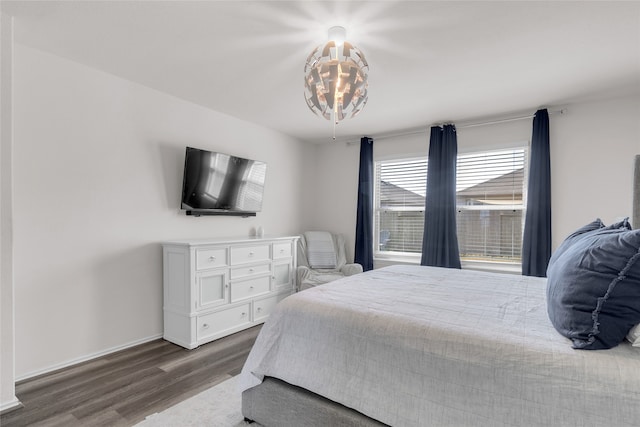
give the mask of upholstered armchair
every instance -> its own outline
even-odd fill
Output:
[[[304,233],[298,241],[298,256],[297,279],[299,290],[306,289],[351,275],[364,272],[362,266],[356,263],[347,263],[345,239],[343,235],[326,232],[313,231]]]

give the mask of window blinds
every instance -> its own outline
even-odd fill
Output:
[[[523,213],[523,191],[525,182],[526,148],[511,149],[459,155],[457,163],[456,191],[458,211],[457,218],[458,235],[461,259],[493,260],[516,262],[520,260]],[[377,251],[385,253],[420,253],[424,221],[424,208],[426,188],[427,158],[375,162],[375,229]]]
[[[519,262],[521,257],[523,222],[523,195],[526,159],[526,148],[468,154],[458,156],[457,171],[457,230],[461,258],[468,260],[481,260]]]
[[[421,251],[424,222],[424,212],[426,188],[427,164],[427,158],[376,162],[376,168],[375,193],[374,197],[376,208],[375,226],[377,229],[375,235],[378,239],[377,246],[378,251],[413,253],[420,253]]]

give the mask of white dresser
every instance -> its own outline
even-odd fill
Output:
[[[266,238],[247,238],[216,240],[182,240],[163,243],[164,321],[164,339],[189,349],[264,322],[277,303],[295,290],[296,250],[297,236]]]

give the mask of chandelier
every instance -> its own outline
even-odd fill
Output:
[[[329,29],[329,41],[313,50],[307,58],[304,71],[305,75],[305,99],[308,106],[312,111],[328,120],[332,120],[334,127],[333,138],[335,141],[335,126],[339,121],[356,116],[366,104],[368,96],[367,92],[368,64],[363,53],[357,48],[345,40],[346,32],[345,28],[337,26]]]

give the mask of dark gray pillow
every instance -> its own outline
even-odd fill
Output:
[[[630,223],[628,217],[618,222],[605,227],[603,228],[609,229],[630,230],[634,229],[633,228]]]
[[[561,245],[562,252],[553,258],[547,271],[547,305],[549,318],[560,334],[572,340],[574,349],[604,349],[616,346],[621,342],[632,327],[640,322],[640,230],[629,230],[628,221],[622,221],[607,227],[600,227],[593,223],[584,233],[572,234],[567,245]]]
[[[599,218],[586,225],[580,228],[568,236],[557,249],[553,253],[548,264],[548,267],[555,263],[555,260],[559,258],[571,245],[582,238],[587,236],[592,232],[603,229],[629,230],[633,229],[630,224],[628,218],[624,218],[623,220],[608,226],[604,225],[600,218]]]
[[[597,219],[586,225],[580,228],[568,236],[561,244],[553,253],[548,264],[548,268],[550,268],[562,254],[578,240],[585,236],[586,234],[606,227],[599,217]],[[548,269],[547,271],[547,278],[548,276]]]

